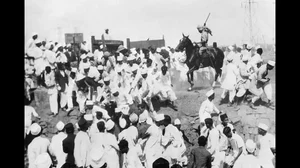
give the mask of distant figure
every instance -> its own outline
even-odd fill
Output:
[[[37,33],[33,33],[31,38],[27,41],[26,50],[27,53],[30,57],[31,55],[31,48],[32,50],[35,46],[36,48],[36,41],[38,37],[38,34]]]
[[[102,35],[102,39],[107,40],[112,40],[111,36],[109,34],[109,29],[105,29],[105,33],[103,34]]]

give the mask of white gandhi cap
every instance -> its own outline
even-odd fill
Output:
[[[102,65],[98,65],[97,69],[100,70],[104,70],[104,67]]]
[[[181,123],[179,119],[175,119],[174,121],[174,125],[180,125]]]
[[[269,60],[268,63],[269,65],[274,67],[275,65],[275,61]]]
[[[121,55],[117,57],[117,61],[122,61],[123,59],[123,57]]]
[[[77,68],[71,68],[71,72],[77,73],[75,72],[77,72]]]
[[[256,147],[256,145],[252,139],[248,139],[245,144],[246,146],[247,151],[251,153],[254,152],[254,151]]]
[[[86,103],[86,105],[94,105],[94,102],[91,100],[87,100]]]
[[[131,61],[135,59],[136,58],[132,55],[131,55],[126,59],[129,61]]]
[[[108,76],[104,78],[104,82],[106,82],[110,81],[110,78]]]
[[[41,130],[41,126],[39,124],[35,123],[34,123],[30,126],[30,130],[32,135],[38,135],[39,134]]]
[[[62,121],[60,121],[56,124],[56,128],[58,129],[58,131],[64,130],[63,129],[65,125]]]
[[[146,68],[145,68],[141,70],[141,74],[144,75],[142,74],[147,74],[148,72]]]
[[[125,119],[124,118],[120,118],[119,121],[120,126],[123,130],[125,128],[126,124],[127,124]]]
[[[88,121],[92,121],[93,119],[93,115],[91,114],[86,114],[85,116],[84,114],[84,119]]]
[[[147,115],[146,113],[141,113],[139,116],[139,123],[145,122],[146,121],[148,116]]]
[[[164,120],[164,114],[157,114],[155,117],[156,122],[157,121],[161,121]]]
[[[233,46],[229,46],[228,48],[229,50],[233,50]]]
[[[83,63],[83,69],[87,69],[90,68],[90,63],[88,61],[87,63]]]
[[[85,54],[83,54],[79,57],[82,59],[88,58],[87,57],[87,55]]]
[[[266,131],[268,130],[268,126],[267,125],[263,123],[259,123],[258,126],[258,128],[260,128]]]
[[[111,130],[114,126],[115,124],[112,120],[108,120],[105,125],[107,131]]]
[[[207,97],[209,97],[214,94],[214,90],[209,90],[206,94]]]

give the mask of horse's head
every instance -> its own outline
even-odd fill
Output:
[[[184,38],[180,39],[179,43],[175,49],[176,52],[180,51],[181,53],[183,50],[184,49],[190,44],[192,44],[191,39],[190,41],[189,36],[190,35],[186,36],[182,33],[183,37]]]

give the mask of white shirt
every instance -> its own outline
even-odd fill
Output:
[[[203,122],[204,124],[204,120],[207,118],[211,118],[211,115],[210,114],[214,112],[214,111],[218,113],[220,112],[214,104],[214,103],[210,101],[207,99],[204,101],[203,101],[199,110],[199,115],[200,123]]]
[[[63,132],[59,132],[58,134],[53,136],[49,148],[50,153],[57,158],[58,163],[57,167],[61,167],[65,162],[65,161],[67,154],[63,152],[63,148],[62,141],[68,136]]]
[[[108,114],[107,110],[104,109],[96,105],[94,105],[92,110],[92,114],[95,116],[97,115],[95,114],[97,111],[102,112],[102,115],[104,119],[109,119],[110,117]]]
[[[56,60],[56,56],[55,52],[54,52],[50,50],[46,49],[44,53],[44,57],[45,57],[49,64],[50,66],[50,64],[54,64]]]
[[[87,159],[90,147],[90,139],[87,133],[82,131],[79,131],[76,136],[74,141],[75,145],[74,148],[74,152],[75,162],[78,167],[85,166],[87,166]]]
[[[224,133],[223,132],[224,128],[225,128],[223,124],[218,124],[216,127],[216,128],[219,132],[220,137],[219,142],[220,151],[226,150],[227,148],[228,143],[228,139]],[[227,126],[231,128],[232,131],[234,128],[232,124],[228,123]]]
[[[159,81],[162,85],[163,86],[167,87],[171,87],[171,77],[169,72],[167,71],[165,75],[163,75],[161,71],[158,76]]]
[[[211,128],[213,129],[209,130],[209,135],[207,141],[207,150],[213,155],[214,155],[219,152],[219,139],[220,135],[218,130],[216,129],[218,128]]]
[[[56,58],[56,62],[65,63],[67,63],[67,58],[65,54],[61,52],[59,52],[55,55],[57,56]],[[61,54],[59,56],[56,55]]]
[[[258,157],[260,159],[265,158],[263,159],[271,160],[274,156],[270,148],[275,148],[275,136],[269,133],[265,133],[267,134],[264,136],[259,135],[258,138],[258,144],[259,148]]]
[[[144,168],[139,158],[139,156],[143,153],[136,147],[130,147],[128,152],[127,154],[123,154],[124,158],[123,164],[123,168]]]
[[[239,152],[239,148],[242,147],[243,149],[242,155],[244,153],[245,155],[246,151],[245,144],[241,136],[237,135],[239,134],[232,133],[232,137],[228,139],[231,146],[233,150],[234,157],[236,157],[237,156]]]
[[[39,116],[35,110],[32,106],[26,106],[25,104],[25,111],[24,109],[25,115],[25,127],[29,128],[31,126],[32,122],[32,115],[36,117],[37,117]]]
[[[237,78],[239,75],[239,71],[238,67],[234,64],[232,63],[228,63],[226,67],[226,75],[224,81],[222,83],[221,88],[229,90],[231,90],[235,89],[235,86],[237,82]]]
[[[112,168],[119,168],[119,157],[118,153],[119,149],[118,143],[115,135],[110,133],[105,133],[105,140],[106,144],[105,147],[106,155],[104,156],[107,164],[107,167]]]
[[[261,165],[257,157],[253,156],[255,155],[247,154],[249,155],[246,155],[238,159],[235,163],[233,167],[234,168],[261,168]]]
[[[88,76],[87,74],[87,76],[91,78],[98,79],[100,76],[100,74],[96,67],[92,66],[89,68]]]
[[[47,150],[50,144],[50,142],[47,138],[39,137],[41,136],[34,138],[30,144],[28,146],[28,154],[29,168],[35,168],[34,165],[35,160],[37,157],[39,155],[45,152],[47,152]]]

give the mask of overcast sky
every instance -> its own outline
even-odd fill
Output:
[[[95,35],[99,39],[105,28],[109,28],[111,36],[115,39],[124,41],[126,44],[126,38],[130,38],[131,41],[151,39],[161,39],[163,35],[166,41],[166,45],[174,47],[178,44],[179,39],[182,38],[182,33],[189,35],[192,41],[200,41],[200,35],[196,28],[198,24],[203,24],[209,12],[211,13],[207,25],[212,31],[213,35],[209,40],[209,44],[215,41],[220,45],[240,44],[244,41],[248,41],[249,37],[246,22],[248,18],[245,14],[247,10],[242,5],[243,0],[25,0],[25,40],[28,40],[33,32],[37,32],[41,40],[60,40],[57,36],[57,28],[61,26],[61,34],[75,32],[80,33],[84,33],[84,39],[90,43],[91,35]],[[254,14],[253,19],[254,34],[267,43],[272,43],[275,36],[275,7],[274,0],[256,0],[257,3],[252,5]]]

